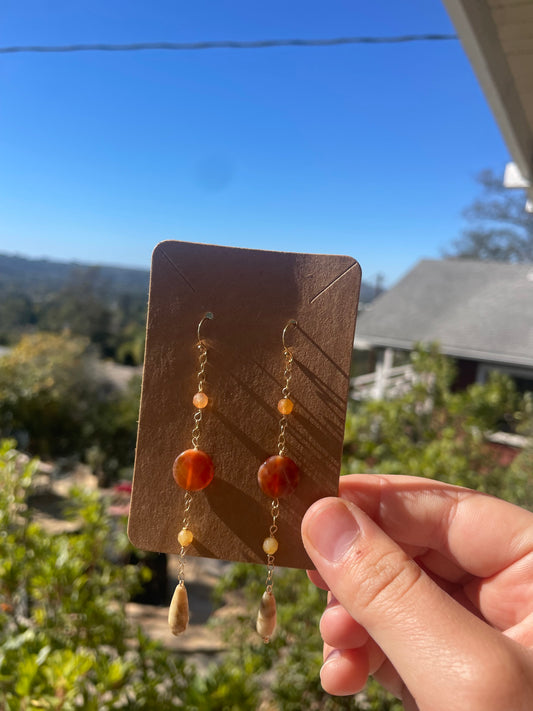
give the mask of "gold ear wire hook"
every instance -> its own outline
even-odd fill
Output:
[[[282,340],[283,346],[285,351],[289,351],[289,347],[286,345],[285,340],[285,336],[288,328],[292,325],[297,326],[298,324],[296,320],[294,319],[290,319],[287,323],[283,331],[282,336]]]
[[[202,343],[200,332],[202,325],[207,319],[211,319],[210,320],[214,319],[214,314],[211,312],[206,312],[206,313],[199,323],[197,329],[198,343]]]

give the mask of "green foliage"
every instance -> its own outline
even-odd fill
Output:
[[[9,442],[0,447],[0,708],[16,711],[34,708],[71,710],[174,709],[229,711],[295,711],[304,708],[313,711],[401,711],[402,705],[372,681],[356,697],[331,697],[321,689],[319,675],[323,652],[318,628],[326,594],[311,584],[302,570],[276,570],[274,583],[278,606],[278,632],[269,645],[262,644],[252,627],[265,583],[265,567],[240,564],[230,567],[215,591],[219,598],[237,596],[235,611],[215,618],[229,641],[219,663],[199,673],[181,657],[164,650],[126,622],[125,604],[144,576],[143,568],[111,563],[127,547],[123,528],[112,525],[102,499],[79,491],[74,494],[70,517],[79,524],[75,533],[48,537],[34,520],[26,502],[32,485],[34,464],[23,464]],[[533,448],[525,449],[508,468],[500,463],[483,433],[501,427],[532,435],[533,401],[519,395],[509,379],[496,374],[484,385],[474,385],[460,393],[453,389],[454,365],[434,348],[417,348],[410,357],[418,378],[410,391],[393,400],[352,404],[347,421],[344,472],[367,471],[422,475],[483,490],[529,507],[533,504]],[[23,400],[29,412],[52,413],[71,387],[81,387],[87,354],[80,340],[52,341],[44,341],[28,342],[10,363],[12,380],[0,375],[4,404]],[[138,381],[118,399],[102,397],[91,405],[98,417],[87,414],[84,423],[93,446],[88,456],[102,464],[113,446],[118,452],[131,447],[138,404]]]
[[[10,291],[2,291],[2,298],[0,301],[0,343],[4,344],[8,344],[13,338],[18,339],[23,327],[30,327],[34,325],[36,320],[32,300],[27,294],[9,290]]]
[[[508,470],[505,474],[501,483],[500,496],[505,499],[533,511],[533,447],[531,444],[521,452],[511,464]]]
[[[484,433],[497,428],[514,429],[518,424],[524,432],[531,426],[532,403],[518,394],[511,379],[495,373],[484,386],[477,384],[460,393],[452,390],[456,371],[452,361],[440,355],[436,347],[419,347],[410,355],[416,379],[412,389],[396,399],[353,403],[348,417],[343,472],[352,473],[358,471],[421,475],[489,492],[525,506],[533,502],[533,449],[525,450],[508,469],[499,463],[490,444],[484,439]],[[230,652],[236,664],[243,663],[261,678],[269,678],[267,709],[278,711],[298,711],[302,708],[331,711],[346,709],[378,711],[401,711],[402,705],[371,679],[364,692],[353,697],[331,697],[322,690],[319,675],[322,659],[322,645],[318,629],[319,620],[325,605],[325,594],[310,583],[303,571],[277,570],[275,576],[275,590],[278,603],[278,633],[269,645],[261,645],[252,629],[254,619],[265,582],[265,568],[236,563],[220,582],[217,591],[218,596],[233,590],[242,591],[246,605],[246,611],[226,621]]]
[[[54,454],[64,454],[72,450],[74,440],[83,439],[84,430],[91,401],[97,397],[97,385],[89,376],[89,360],[87,356],[88,343],[84,340],[50,334],[26,335],[11,352],[0,360],[0,428],[4,435],[20,432],[27,432],[30,438],[28,444],[30,451],[43,455]]]
[[[203,711],[207,709],[211,711],[256,711],[259,706],[259,687],[253,673],[254,671],[246,661],[234,659],[233,656],[228,656],[220,663],[210,665],[205,675],[196,675],[189,686],[186,693],[187,701],[186,707],[187,711]]]
[[[299,711],[304,708],[313,711],[341,711],[345,709],[355,711],[401,711],[401,705],[375,683],[369,684],[366,692],[355,697],[332,697],[321,688],[319,672],[322,664],[322,643],[319,632],[319,621],[326,604],[326,593],[312,584],[303,570],[280,569],[275,572],[275,594],[278,601],[278,621],[276,635],[268,645],[263,644],[256,634],[254,627],[259,602],[265,586],[265,567],[239,563],[232,566],[219,582],[214,592],[215,600],[219,601],[231,591],[240,591],[241,611],[228,620],[224,618],[222,622],[228,644],[226,663],[230,666],[241,666],[256,678],[269,680],[268,685],[263,691],[265,706],[270,711]]]
[[[417,378],[413,388],[400,397],[391,400],[369,401],[354,404],[348,415],[343,473],[362,471],[391,474],[404,474],[428,477],[481,490],[496,495],[509,494],[508,478],[513,474],[500,465],[493,449],[484,436],[485,432],[500,428],[511,429],[524,418],[525,403],[508,377],[498,373],[493,373],[485,385],[475,384],[460,393],[452,389],[454,370],[452,361],[438,353],[435,347],[428,348],[418,347],[412,354],[411,359]]]
[[[116,346],[114,352],[114,357],[117,362],[127,365],[138,365],[142,364],[144,356],[145,338],[145,330],[144,323],[128,323],[122,330],[120,336],[117,340]]]
[[[140,377],[132,378],[124,392],[105,379],[86,339],[50,333],[39,333],[25,336],[7,355],[0,359],[0,436],[15,436],[22,447],[42,457],[71,456],[89,461],[103,483],[117,477],[124,468],[132,465],[135,447],[140,390]]]
[[[60,291],[50,294],[40,307],[38,320],[39,328],[45,331],[66,330],[75,335],[87,338],[99,348],[101,355],[106,356],[111,355],[111,345],[109,341],[113,316],[110,308],[101,297],[105,287],[97,268],[76,271]]]
[[[59,271],[48,278],[43,275],[41,285],[30,283],[20,274],[10,280],[1,269],[1,263],[7,260],[6,269],[13,267],[12,260],[0,254],[0,285],[4,285],[0,307],[0,343],[16,343],[23,334],[38,331],[61,333],[67,331],[75,336],[85,338],[93,345],[100,356],[130,365],[141,365],[144,357],[144,340],[146,309],[146,288],[147,274],[131,270],[105,269],[94,267],[66,269],[66,265],[56,265]],[[131,284],[121,286],[119,273],[127,274],[132,271]],[[21,259],[26,269],[36,270],[36,263]]]
[[[85,451],[85,458],[98,476],[100,482],[108,482],[128,474],[127,468],[132,466],[136,442],[138,416],[141,385],[141,375],[132,376],[124,391],[109,391],[105,400],[100,399],[95,403],[91,421],[91,430],[86,432],[88,447]]]
[[[177,708],[201,711],[207,708],[217,711],[255,711],[258,707],[258,687],[250,666],[226,661],[200,674],[183,658],[165,650],[129,624],[126,617],[126,604],[146,574],[143,567],[112,563],[111,555],[125,558],[130,549],[122,528],[106,514],[106,502],[97,495],[74,491],[70,516],[78,525],[75,533],[49,536],[33,519],[27,501],[32,484],[36,463],[28,462],[13,448],[14,442],[3,440],[0,447],[0,708],[12,711],[35,709],[70,711],[114,711],[120,709],[172,711]]]

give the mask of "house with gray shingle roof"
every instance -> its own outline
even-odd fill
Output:
[[[533,264],[515,264],[455,259],[443,260],[422,260],[392,288],[376,299],[358,317],[355,345],[359,349],[374,349],[377,355],[377,369],[383,377],[393,366],[393,359],[395,351],[410,351],[416,343],[438,343],[441,352],[456,359],[459,367],[459,382],[464,386],[475,381],[483,382],[491,369],[503,370],[515,378],[520,386],[533,390]]]

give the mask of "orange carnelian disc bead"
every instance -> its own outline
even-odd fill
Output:
[[[193,399],[193,403],[196,408],[201,409],[205,408],[208,403],[208,396],[204,392],[200,391],[194,395]]]
[[[283,398],[279,400],[277,407],[279,412],[284,415],[288,415],[292,412],[294,407],[294,403],[288,398]]]
[[[285,456],[275,455],[268,458],[260,467],[258,471],[258,479],[259,485],[263,492],[272,498],[281,498],[290,495],[295,490],[299,480],[300,470],[293,460]]]
[[[214,471],[213,463],[208,454],[200,450],[188,449],[181,453],[175,460],[173,464],[173,476],[178,486],[188,491],[196,491],[201,490],[207,487],[213,479]]]

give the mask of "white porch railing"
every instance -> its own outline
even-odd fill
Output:
[[[381,399],[387,399],[400,396],[409,391],[416,379],[412,366],[410,364],[396,367],[388,368],[381,363],[374,372],[369,374],[356,377],[351,380],[350,393],[351,397],[356,400]]]

